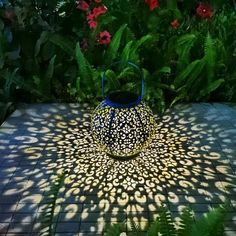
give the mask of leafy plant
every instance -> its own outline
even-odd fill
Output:
[[[131,228],[128,230],[133,232],[133,235],[141,235],[152,236],[156,235],[169,236],[196,236],[200,235],[209,236],[215,235],[216,236],[220,236],[224,235],[224,226],[223,228],[224,221],[228,207],[228,203],[224,204],[224,205],[212,210],[202,217],[198,219],[195,218],[193,212],[188,208],[186,208],[182,211],[179,222],[174,222],[172,218],[171,214],[168,209],[162,206],[158,210],[158,215],[155,221],[148,226],[142,232],[138,225],[131,219]],[[105,236],[118,235],[125,231],[117,225],[112,225],[108,230]],[[147,233],[144,232],[147,231]]]
[[[109,81],[106,85],[107,91],[117,87],[126,89],[134,87],[139,81],[131,69],[125,66],[126,61],[130,60],[142,67],[145,77],[145,100],[162,113],[168,105],[180,102],[223,101],[236,101],[236,70],[235,65],[236,49],[236,15],[234,1],[212,0],[207,1],[209,14],[205,18],[196,11],[200,4],[198,1],[176,0],[167,1],[161,0],[157,1],[153,9],[149,6],[149,1],[123,0],[97,2],[85,0],[88,4],[88,9],[83,9],[73,0],[58,0],[50,1],[38,0],[32,1],[26,0],[23,5],[21,0],[1,1],[0,8],[0,97],[3,118],[8,111],[7,107],[17,102],[53,102],[57,101],[72,102],[89,102],[95,105],[101,98],[101,75],[106,67],[111,69],[106,73]],[[15,76],[10,85],[10,95],[5,93],[6,78],[10,78],[7,73]],[[120,60],[121,64],[117,71],[109,67],[115,60]],[[105,32],[110,35],[105,43],[101,43],[100,32]],[[95,28],[90,28],[89,20],[95,21]],[[98,15],[93,16],[94,8],[98,12],[102,10]]]
[[[63,174],[60,175],[59,174],[51,185],[49,190],[46,194],[46,203],[45,210],[41,216],[41,222],[40,235],[43,236],[50,236],[54,235],[54,233],[55,227],[53,223],[54,217],[54,213],[56,205],[56,200],[57,200],[60,188],[63,186],[64,182],[65,175]]]

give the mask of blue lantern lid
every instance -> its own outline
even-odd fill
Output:
[[[127,65],[128,65],[136,69],[138,72],[141,78],[141,94],[140,96],[134,93],[126,91],[115,91],[110,93],[105,99],[105,104],[103,105],[109,105],[110,107],[117,108],[130,108],[136,106],[141,103],[144,93],[144,78],[143,71],[135,64],[129,61],[127,61]],[[104,94],[105,94],[104,89],[104,82],[106,79],[106,75],[105,77],[106,69],[103,73],[102,80],[102,93],[103,97],[105,97]],[[120,62],[121,61],[116,61],[118,62],[113,63],[113,65],[119,64]]]
[[[136,106],[140,104],[142,100],[142,97],[137,95],[137,94],[131,92],[125,91],[115,91],[113,92],[112,92],[107,96],[105,100],[105,104],[111,106],[109,107],[118,108],[130,108]]]

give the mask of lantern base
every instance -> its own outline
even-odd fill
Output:
[[[109,153],[107,153],[108,156],[116,160],[119,160],[124,161],[132,159],[137,157],[138,155],[139,157],[140,152],[137,153],[129,156],[121,156],[113,155]]]

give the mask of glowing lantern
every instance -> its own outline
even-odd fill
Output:
[[[120,158],[136,156],[138,154],[149,144],[155,131],[156,124],[151,109],[143,102],[144,84],[143,74],[141,68],[130,62],[126,62],[138,71],[141,77],[142,81],[141,95],[140,96],[134,93],[125,91],[113,91],[100,103],[93,113],[91,125],[92,133],[93,137],[103,151],[112,156]],[[102,92],[104,98],[104,91],[105,71],[102,80]]]

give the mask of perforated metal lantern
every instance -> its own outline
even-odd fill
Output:
[[[135,64],[128,62],[129,65],[137,69],[141,77],[142,81],[141,95],[125,91],[116,91],[112,92],[98,105],[93,114],[91,123],[92,135],[97,142],[100,148],[110,155],[114,157],[122,158],[135,156],[141,152],[150,142],[154,133],[156,125],[154,117],[151,110],[143,101],[144,83],[142,71]],[[104,96],[104,89],[105,71],[102,80],[102,92]]]

